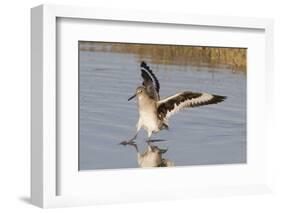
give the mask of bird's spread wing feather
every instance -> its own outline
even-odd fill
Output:
[[[157,102],[158,107],[157,110],[158,115],[160,119],[168,119],[168,118],[182,109],[191,107],[204,106],[202,105],[215,104],[223,101],[227,98],[224,96],[222,96],[205,93],[197,93],[186,91],[177,94],[173,96],[171,96]]]
[[[143,82],[143,86],[145,86],[148,94],[151,98],[155,100],[159,100],[159,96],[160,86],[159,82],[155,75],[150,68],[145,62],[141,62],[141,75],[144,81]]]

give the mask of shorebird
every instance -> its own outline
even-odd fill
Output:
[[[137,159],[139,167],[143,168],[146,167],[170,167],[174,166],[174,163],[167,159],[163,158],[162,159],[162,154],[166,153],[167,151],[167,149],[161,149],[157,147],[159,146],[151,145],[149,143],[147,150],[143,153],[141,154],[139,151],[137,144],[134,142],[127,143],[123,142],[120,144],[125,145],[131,145],[136,149],[137,153]]]
[[[227,96],[223,96],[206,93],[195,92],[187,91],[179,92],[176,94],[165,98],[160,100],[160,84],[158,80],[155,75],[147,64],[143,61],[140,65],[141,69],[141,75],[143,79],[142,86],[137,87],[134,95],[127,100],[129,101],[137,96],[138,104],[139,119],[136,126],[136,131],[134,136],[130,139],[121,143],[130,143],[135,140],[141,128],[143,128],[147,131],[148,135],[148,142],[151,140],[152,133],[156,133],[164,129],[168,129],[168,120],[172,115],[185,108],[196,107],[211,104],[216,104],[225,100]]]

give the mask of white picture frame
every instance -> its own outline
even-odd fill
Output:
[[[130,202],[136,202],[146,200],[160,200],[202,196],[215,196],[239,194],[248,194],[270,192],[270,166],[265,157],[266,153],[263,148],[270,145],[269,134],[272,117],[270,113],[265,113],[266,108],[268,112],[272,106],[272,97],[271,93],[273,74],[273,21],[269,19],[206,16],[198,15],[154,13],[145,11],[127,11],[67,6],[42,5],[31,9],[31,53],[32,59],[31,68],[32,96],[31,111],[31,199],[32,203],[43,208],[64,206],[87,205],[103,203]],[[240,165],[228,167],[205,167],[203,172],[195,173],[196,168],[192,168],[189,172],[194,172],[193,180],[198,182],[192,182],[192,187],[176,177],[187,175],[186,168],[174,168],[170,170],[137,170],[129,170],[125,172],[129,178],[133,178],[146,180],[147,173],[153,175],[157,178],[164,175],[169,176],[170,180],[179,183],[174,185],[169,182],[164,190],[157,184],[147,196],[139,187],[132,191],[132,183],[118,187],[111,186],[105,191],[108,175],[121,175],[116,171],[99,171],[98,176],[92,176],[86,173],[78,181],[86,181],[88,185],[93,178],[98,178],[100,189],[95,185],[86,187],[72,182],[67,183],[68,191],[79,191],[79,193],[60,193],[59,185],[67,179],[59,177],[64,165],[59,163],[60,155],[57,140],[57,108],[58,100],[57,89],[59,85],[56,72],[58,68],[57,54],[58,44],[57,40],[58,32],[58,22],[60,18],[67,19],[110,21],[121,23],[135,23],[152,24],[156,26],[163,26],[167,28],[175,26],[194,26],[232,30],[256,30],[262,32],[263,36],[259,42],[265,42],[263,50],[261,76],[266,78],[250,79],[248,91],[250,96],[257,86],[259,90],[264,96],[260,100],[264,100],[260,108],[252,112],[249,119],[253,119],[255,113],[262,114],[260,119],[265,121],[258,126],[250,127],[258,132],[259,142],[257,146],[258,157],[252,171],[250,163],[244,167]],[[225,181],[218,179],[214,185],[202,184],[203,180],[209,178],[205,175],[213,172],[233,174],[241,172],[242,167],[241,178],[236,177],[237,181]],[[91,194],[86,193],[87,187],[94,191],[96,186],[96,193]],[[209,175],[211,180],[218,177]],[[245,177],[254,175],[252,180]],[[71,175],[71,173],[65,173],[64,176]],[[267,129],[262,133],[261,128]],[[146,189],[144,183],[141,188]],[[255,99],[249,107],[253,106]],[[199,178],[200,173],[204,178]]]

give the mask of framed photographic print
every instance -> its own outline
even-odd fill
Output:
[[[44,207],[83,205],[102,203],[131,202],[184,198],[188,197],[262,193],[270,191],[270,175],[265,149],[269,145],[270,111],[272,100],[270,89],[273,75],[272,50],[272,20],[264,19],[152,13],[143,11],[117,11],[78,7],[43,5],[32,9],[32,129],[31,196],[33,204]]]

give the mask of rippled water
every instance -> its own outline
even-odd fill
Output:
[[[242,73],[234,73],[230,70],[198,67],[163,65],[152,64],[150,59],[144,59],[150,66],[158,78],[161,84],[160,95],[164,97],[174,94],[178,91],[187,90],[198,92],[207,92],[227,96],[227,100],[223,103],[194,108],[182,111],[172,117],[169,122],[170,130],[153,135],[153,139],[164,139],[168,141],[156,143],[161,148],[168,148],[168,152],[163,156],[174,162],[176,166],[216,164],[246,163],[246,75]],[[138,167],[135,148],[118,145],[122,140],[127,139],[133,135],[135,126],[138,119],[136,100],[130,102],[126,101],[134,92],[136,87],[142,83],[139,66],[140,60],[137,55],[131,54],[100,52],[80,51],[80,126],[79,161],[81,170],[105,169],[132,168]],[[138,136],[137,141],[140,151],[144,151],[146,147],[145,142],[147,135],[143,129]]]

